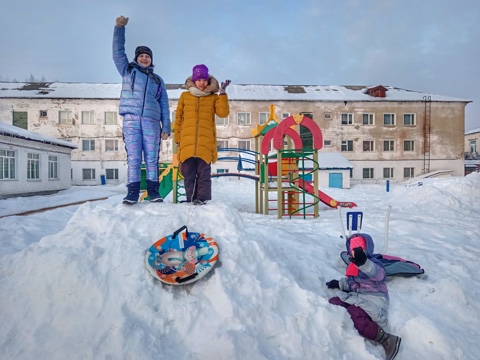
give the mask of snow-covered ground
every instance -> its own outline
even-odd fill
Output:
[[[343,276],[346,267],[338,255],[344,248],[339,212],[323,206],[318,219],[277,219],[276,215],[255,215],[254,180],[219,177],[213,181],[213,199],[206,207],[172,203],[169,196],[163,204],[143,203],[129,207],[121,204],[125,187],[76,187],[54,195],[0,200],[0,245],[0,359],[269,359],[383,359],[383,350],[358,335],[345,309],[329,304],[327,299],[336,293],[325,287],[325,281]],[[422,180],[423,186],[406,188],[403,184],[393,184],[387,193],[384,185],[355,185],[350,190],[322,189],[336,200],[356,202],[364,213],[363,231],[372,235],[378,253],[384,250],[386,209],[391,206],[387,254],[402,257],[418,263],[426,270],[425,276],[409,278],[394,277],[388,281],[390,296],[389,331],[403,338],[397,359],[477,359],[480,321],[480,284],[478,272],[480,252],[480,174],[474,173],[464,177]],[[213,271],[196,283],[180,286],[165,285],[153,278],[145,268],[145,252],[154,241],[176,230],[186,224],[190,231],[203,232],[215,239],[220,247],[220,260]],[[23,216],[4,216],[25,211],[105,196],[110,198]]]

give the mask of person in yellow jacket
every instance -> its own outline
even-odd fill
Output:
[[[226,93],[226,89],[231,80],[222,81],[221,87],[215,77],[209,75],[207,66],[201,64],[193,67],[192,75],[188,77],[185,83],[186,91],[182,93],[178,102],[176,113],[174,136],[174,140],[178,148],[178,158],[181,163],[180,167],[184,180],[187,202],[192,202],[196,205],[204,205],[211,197],[211,164],[216,162],[217,158],[216,122],[215,115],[225,119],[229,114],[228,97]]]

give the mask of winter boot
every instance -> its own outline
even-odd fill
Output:
[[[379,327],[379,329],[375,341],[382,345],[385,351],[386,356],[386,360],[391,360],[395,358],[399,350],[401,339],[400,337],[387,333],[383,329]]]
[[[127,185],[128,191],[127,195],[123,200],[123,204],[130,205],[132,205],[138,202],[139,195],[140,191],[140,182],[134,182]]]
[[[153,181],[147,180],[147,190],[150,201],[151,202],[163,202],[163,200],[159,194],[158,190],[159,186],[159,182],[157,181]]]

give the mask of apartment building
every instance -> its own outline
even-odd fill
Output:
[[[228,118],[216,118],[218,146],[222,148],[238,148],[255,150],[251,131],[259,124],[263,124],[269,117],[270,105],[274,104],[277,118],[282,119],[292,114],[302,113],[312,118],[321,128],[325,146],[319,151],[340,153],[354,166],[350,173],[351,183],[362,182],[399,181],[435,171],[446,170],[457,176],[464,175],[464,126],[465,110],[468,100],[407,90],[386,86],[248,85],[231,84],[228,89],[231,110]],[[78,148],[72,152],[72,184],[99,184],[102,177],[109,183],[121,183],[126,181],[126,155],[122,135],[122,117],[117,113],[121,84],[63,83],[0,83],[0,121],[18,126],[28,130],[74,143]],[[167,84],[172,122],[174,122],[176,105],[181,93],[184,89],[182,85]],[[172,139],[162,142],[160,158],[163,163],[172,160]],[[308,129],[298,127],[305,147],[311,139]],[[228,163],[219,162],[213,167],[214,171],[230,167]]]
[[[480,171],[480,128],[476,128],[465,133],[465,175],[466,175],[472,172],[476,172]]]

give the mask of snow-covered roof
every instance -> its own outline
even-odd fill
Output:
[[[15,126],[0,122],[0,135],[8,136],[13,137],[30,140],[43,143],[57,145],[74,149],[78,147],[74,144],[66,141],[43,135],[38,134]]]
[[[386,97],[382,98],[370,96],[364,92],[373,86],[305,85],[279,85],[233,84],[228,87],[229,100],[282,101],[292,101],[296,100],[307,101],[423,101],[425,96],[430,97],[432,101],[459,102],[471,102],[469,100],[408,90],[387,86]],[[47,83],[16,83],[0,82],[0,98],[49,98],[102,99],[118,99],[121,91],[121,84],[84,83],[63,83],[59,82]],[[167,84],[167,91],[170,99],[177,100],[185,89],[181,84]]]
[[[480,133],[480,126],[479,128],[475,128],[466,132],[465,135],[475,134],[476,133]]]

